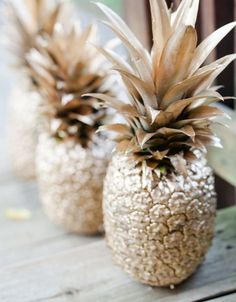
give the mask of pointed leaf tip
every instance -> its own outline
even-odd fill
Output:
[[[189,69],[190,73],[193,74],[204,62],[210,54],[219,43],[236,25],[236,21],[229,23],[221,27],[215,31],[199,44],[195,51],[195,54],[192,62]]]

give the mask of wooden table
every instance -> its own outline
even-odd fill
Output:
[[[69,234],[51,224],[44,215],[41,209],[37,194],[36,183],[19,183],[9,174],[8,178],[1,181],[0,188],[1,199],[0,208],[1,213],[0,222],[0,302],[39,302],[43,301],[62,302],[72,301],[87,302],[91,301],[109,302],[114,301],[127,302],[131,301],[140,302],[158,301],[163,302],[217,301],[222,302],[236,301],[236,207],[219,211],[216,228],[216,237],[213,245],[204,263],[193,277],[174,290],[153,288],[139,284],[130,279],[125,273],[112,262],[111,255],[102,237],[80,237]],[[31,209],[32,219],[23,221],[16,221],[8,220],[4,215],[5,209],[10,207]]]

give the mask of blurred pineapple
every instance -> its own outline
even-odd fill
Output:
[[[112,94],[114,83],[113,79],[104,63],[104,57],[90,44],[95,43],[97,32],[94,24],[81,31],[79,25],[75,24],[69,31],[57,26],[52,36],[42,41],[38,49],[31,52],[29,59],[33,73],[38,83],[38,87],[43,99],[43,110],[45,114],[45,120],[48,124],[40,135],[36,161],[38,174],[39,187],[42,201],[46,213],[53,222],[64,227],[66,230],[80,234],[94,234],[102,231],[103,218],[102,211],[102,198],[103,182],[111,150],[111,144],[105,140],[105,136],[96,132],[99,126],[103,125],[108,114],[108,110],[102,107],[98,100],[91,97],[82,97],[83,94],[94,92],[103,93],[107,96]]]
[[[15,174],[21,178],[28,180],[35,178],[35,152],[37,144],[40,119],[40,110],[41,98],[35,90],[37,83],[30,71],[26,58],[29,51],[36,46],[36,42],[40,36],[51,35],[54,27],[56,23],[63,20],[68,10],[63,2],[55,0],[50,1],[44,0],[22,0],[20,1],[8,0],[5,8],[6,18],[7,19],[5,32],[7,47],[13,58],[12,64],[15,71],[19,72],[15,85],[12,89],[10,96],[8,109],[9,113],[8,131],[9,151],[12,167]]]
[[[213,102],[224,99],[212,85],[217,76],[236,58],[235,54],[226,56],[206,66],[201,67],[208,55],[226,34],[236,26],[235,22],[222,27],[197,46],[197,34],[195,28],[199,0],[183,0],[176,11],[169,10],[164,0],[150,0],[153,30],[153,47],[150,55],[118,15],[102,4],[98,4],[109,19],[108,25],[122,41],[129,54],[129,61],[125,61],[114,53],[101,50],[112,63],[122,78],[130,101],[125,103],[114,98],[96,94],[92,95],[104,101],[123,115],[127,122],[104,126],[100,130],[108,130],[119,133],[116,139],[118,144],[109,166],[104,185],[104,224],[108,243],[118,264],[133,277],[140,282],[155,286],[169,286],[179,283],[191,275],[202,261],[212,241],[214,230],[214,222],[216,211],[216,203],[213,174],[205,159],[206,145],[220,147],[220,142],[213,132],[211,127],[217,117],[223,115],[220,109],[212,106]]]

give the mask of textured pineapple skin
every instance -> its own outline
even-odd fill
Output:
[[[199,160],[195,163],[188,166],[188,174],[187,179],[180,175],[158,176],[149,170],[147,177],[143,175],[142,168],[135,166],[135,162],[131,160],[125,155],[116,153],[110,163],[104,185],[103,205],[104,215],[104,225],[108,244],[112,250],[115,261],[129,274],[138,281],[153,286],[169,286],[177,284],[189,277],[203,260],[206,253],[211,244],[214,232],[214,222],[216,211],[216,201],[214,187],[214,179],[211,170],[208,166],[204,156],[198,152]]]
[[[106,148],[106,142],[101,140],[100,145],[86,150],[72,140],[63,141],[59,141],[45,133],[40,134],[36,160],[37,166],[37,173],[40,193],[45,212],[52,222],[63,227],[67,231],[79,234],[90,235],[98,233],[103,230],[102,197],[103,183],[109,159],[108,152],[109,147]]]
[[[9,115],[7,131],[8,137],[8,144],[9,154],[12,166],[13,173],[18,177],[27,180],[35,179],[36,175],[35,162],[36,146],[37,148],[39,126],[41,97],[37,93],[30,91],[28,85],[22,82],[22,85],[13,88],[10,95],[8,111]]]

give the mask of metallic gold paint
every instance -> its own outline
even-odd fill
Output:
[[[191,275],[202,261],[211,243],[214,232],[214,222],[216,210],[216,203],[214,187],[214,180],[211,169],[207,165],[205,158],[200,152],[196,152],[199,160],[193,164],[188,164],[188,175],[185,179],[182,175],[172,174],[160,177],[148,169],[145,178],[142,168],[127,156],[120,153],[114,155],[109,166],[104,185],[104,224],[108,243],[113,252],[114,259],[127,273],[140,282],[154,286],[169,286],[180,283]]]
[[[102,198],[103,182],[109,158],[109,148],[110,144],[101,140],[99,144],[88,149],[83,148],[73,140],[59,141],[52,137],[46,134],[41,134],[40,136],[37,154],[37,166],[39,187],[42,201],[47,216],[55,223],[63,227],[68,231],[80,234],[85,234],[89,235],[101,232],[103,229]]]

